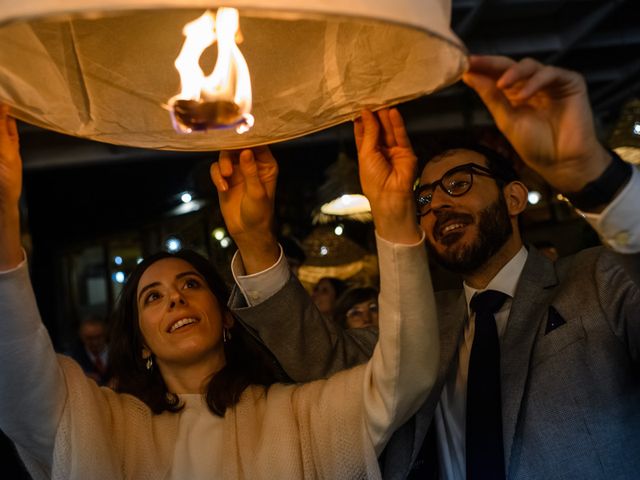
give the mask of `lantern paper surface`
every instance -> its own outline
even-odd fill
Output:
[[[13,114],[26,122],[59,132],[115,144],[167,150],[211,150],[246,147],[295,138],[355,118],[363,107],[375,109],[399,103],[430,93],[458,80],[467,65],[465,48],[450,29],[450,0],[369,0],[294,2],[290,0],[209,2],[203,1],[153,1],[27,0],[0,0],[0,99],[11,105]],[[232,129],[180,135],[173,130],[166,102],[180,90],[180,78],[173,64],[184,40],[182,26],[217,6],[238,8],[243,42],[239,45],[249,67],[252,82],[254,127],[248,133],[238,134]],[[216,49],[210,47],[199,60],[204,72],[211,71],[216,60]]]

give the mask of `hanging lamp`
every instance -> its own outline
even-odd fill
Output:
[[[7,102],[17,119],[62,133],[115,144],[158,149],[199,151],[246,147],[282,141],[305,135],[355,118],[364,107],[374,109],[404,102],[433,92],[458,80],[467,65],[465,47],[450,29],[451,0],[328,0],[309,2],[286,0],[228,0],[224,2],[184,0],[27,0],[0,0],[0,100]],[[190,69],[208,81],[212,90],[184,94],[184,77],[174,66],[186,43],[186,26],[207,12],[212,12],[207,25],[218,29],[207,44],[200,42]],[[249,73],[252,100],[228,101],[219,97],[221,76],[237,83],[244,68],[241,61],[229,72],[220,73],[217,62],[224,56],[236,58],[240,51]],[[222,27],[214,25],[221,16],[219,6],[238,12],[238,29],[232,36],[236,43],[223,53]]]
[[[362,191],[359,179],[357,162],[348,156],[344,151],[340,151],[335,162],[328,167],[325,172],[326,180],[317,188],[316,196],[320,206],[313,211],[312,224],[321,224],[344,220],[351,220],[363,222],[368,222],[372,220],[370,203]]]
[[[635,98],[626,102],[622,109],[608,142],[610,147],[614,149],[622,159],[630,163],[636,164],[640,164],[640,98]]]

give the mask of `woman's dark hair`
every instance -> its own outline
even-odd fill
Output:
[[[127,280],[119,297],[112,317],[111,326],[110,361],[115,381],[115,389],[120,392],[132,394],[144,402],[156,414],[166,411],[177,412],[182,408],[179,397],[169,390],[156,365],[150,370],[146,370],[146,360],[142,358],[144,342],[139,326],[137,300],[137,289],[141,277],[148,267],[160,260],[168,258],[176,258],[184,260],[194,267],[204,278],[209,288],[215,296],[223,313],[228,310],[229,289],[207,259],[195,252],[187,250],[171,253],[162,251],[148,257],[136,267]],[[257,342],[237,320],[230,330],[231,339],[224,343],[225,366],[210,379],[207,387],[206,398],[209,409],[215,414],[223,417],[226,409],[236,404],[244,390],[251,384],[269,386],[277,380],[274,362],[265,349],[259,347]]]
[[[372,287],[354,287],[343,293],[337,300],[334,310],[334,319],[344,328],[348,328],[347,323],[347,312],[355,305],[370,300],[377,300],[379,291]]]

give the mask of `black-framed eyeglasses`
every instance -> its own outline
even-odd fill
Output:
[[[436,187],[440,186],[441,189],[450,196],[455,197],[461,196],[468,192],[473,184],[473,174],[487,177],[496,178],[492,171],[486,167],[473,163],[468,163],[453,168],[449,170],[438,180],[432,183],[420,185],[415,189],[415,195],[417,211],[417,216],[424,216],[430,211],[432,198]]]

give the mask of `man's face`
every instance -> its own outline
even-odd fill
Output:
[[[469,191],[459,197],[452,197],[442,190],[439,186],[435,188],[431,201],[431,209],[419,221],[425,233],[427,245],[433,258],[446,269],[463,274],[471,273],[477,270],[503,246],[512,234],[513,230],[510,217],[502,190],[493,178],[480,175],[473,175],[473,184]],[[420,180],[421,185],[438,181],[447,172],[457,166],[472,163],[487,167],[485,157],[477,152],[466,150],[453,150],[433,161],[429,162],[423,171]]]
[[[80,338],[86,349],[90,351],[94,355],[99,355],[106,347],[106,331],[105,326],[99,323],[88,322],[80,326]]]
[[[313,288],[312,299],[320,312],[327,315],[332,315],[337,297],[337,293],[332,283],[327,278],[321,278]]]

